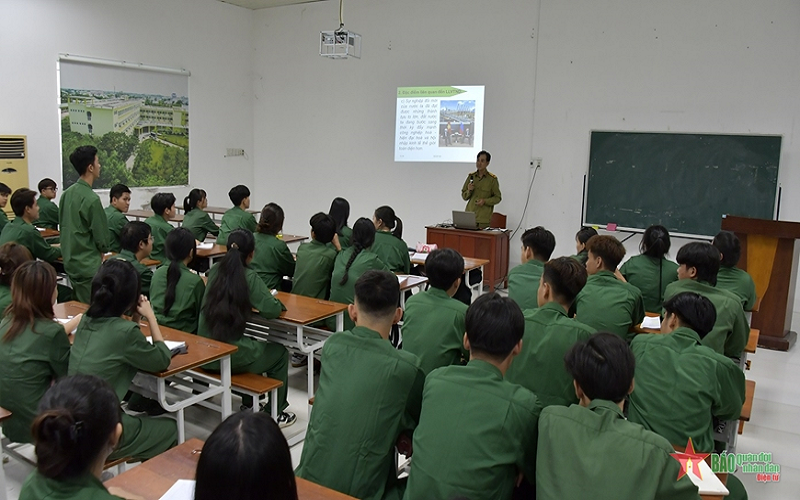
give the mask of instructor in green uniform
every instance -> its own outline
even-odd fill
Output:
[[[467,203],[465,210],[476,214],[476,220],[479,228],[485,228],[489,226],[494,208],[502,199],[497,176],[487,171],[491,158],[491,154],[484,150],[478,153],[476,164],[477,170],[469,174],[462,188],[462,197]]]

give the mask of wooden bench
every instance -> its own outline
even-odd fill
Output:
[[[756,382],[752,380],[746,380],[745,389],[746,387],[745,396],[745,401],[743,405],[739,420],[738,434],[742,434],[745,422],[749,422],[752,410]]]
[[[253,397],[253,404],[252,408],[253,412],[259,412],[261,400],[268,392],[270,394],[271,408],[271,415],[273,419],[277,419],[278,415],[278,398],[277,393],[279,388],[283,386],[283,382],[257,374],[251,373],[231,374],[231,388],[236,391]],[[205,370],[199,368],[199,371],[208,376],[218,379],[220,378],[219,374]]]

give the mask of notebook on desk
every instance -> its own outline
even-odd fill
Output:
[[[473,230],[477,230],[479,229],[476,221],[475,212],[455,211],[455,209],[452,213],[453,226],[458,229]]]

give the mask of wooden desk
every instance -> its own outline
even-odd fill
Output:
[[[194,404],[202,403],[218,394],[222,394],[221,414],[223,420],[232,413],[231,402],[231,388],[230,355],[237,351],[238,347],[167,327],[159,326],[165,340],[186,342],[188,353],[173,356],[169,367],[163,371],[155,373],[140,372],[155,378],[157,388],[155,393],[145,395],[156,398],[164,409],[177,414],[179,442],[185,441],[184,409]],[[71,301],[54,305],[55,316],[59,318],[72,317],[87,310],[88,306],[79,302]],[[195,369],[215,360],[220,360],[220,380],[210,377]],[[145,336],[150,336],[149,324],[142,322],[138,325]],[[208,384],[207,386],[192,383],[198,379]],[[70,334],[70,342],[74,341],[74,336]],[[192,380],[188,380],[184,375],[190,375]]]
[[[700,497],[703,500],[724,500],[727,495],[713,494],[701,494]],[[723,485],[727,485],[727,473],[714,473]],[[672,445],[676,452],[680,452],[681,453],[685,452],[685,447],[677,445]],[[710,456],[705,459],[706,463],[710,466],[711,462]]]
[[[207,206],[204,210],[213,220],[217,221],[217,215],[221,216],[233,207],[225,207],[211,206]],[[245,211],[255,215],[260,214],[260,210],[249,209]],[[257,222],[259,217],[256,217]]]
[[[751,354],[756,352],[756,350],[760,334],[760,331],[757,329],[751,328],[749,337],[746,345],[744,351]]]
[[[60,233],[59,231],[48,228],[36,228],[38,229],[40,234],[45,240],[57,238],[59,237]]]
[[[208,258],[210,266],[214,264],[216,260],[222,258],[227,252],[227,248],[225,245],[221,245],[214,243],[211,248],[198,248],[195,255],[200,258]],[[309,238],[305,236],[293,235],[284,234],[282,239],[286,244],[300,242]]]
[[[478,295],[482,294],[482,283],[480,282],[473,285],[469,285],[469,273],[479,268],[482,275],[484,271],[484,267],[491,262],[489,260],[476,258],[464,257],[464,270],[466,281],[465,285],[473,292],[474,292]],[[420,265],[424,266],[426,260],[422,259],[415,259],[411,258],[411,263],[415,265]]]
[[[0,500],[7,500],[7,490],[4,469],[3,465],[0,461]],[[0,408],[0,422],[1,422],[9,418],[12,414],[11,412],[1,407]]]
[[[483,276],[483,283],[489,285],[491,292],[501,282],[506,282],[509,264],[509,235],[506,231],[466,230],[428,226],[426,242],[436,244],[441,248],[452,248],[458,251],[462,256],[488,260],[489,264]]]
[[[398,278],[400,281],[400,305],[402,309],[405,309],[405,300],[406,292],[418,287],[421,292],[424,285],[428,282],[428,278],[423,276],[397,274]]]
[[[153,216],[154,212],[150,210],[130,210],[123,215],[135,218],[137,221],[140,220],[146,219]],[[179,225],[183,222],[184,218],[184,214],[175,213],[170,217],[170,221],[175,222]]]
[[[143,265],[154,270],[161,264],[161,261],[153,259],[147,257],[139,262]],[[111,256],[116,255],[116,252],[108,252],[103,255],[103,260],[104,262],[110,258]]]

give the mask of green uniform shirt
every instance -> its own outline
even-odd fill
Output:
[[[351,265],[348,275],[348,281],[343,285],[339,284],[345,273],[346,266],[351,256],[355,250],[354,247],[350,247],[338,253],[334,265],[334,270],[331,279],[331,289],[330,300],[334,302],[345,304],[350,304],[354,303],[354,286],[356,281],[362,274],[368,270],[389,270],[388,266],[374,253],[368,249],[360,251]],[[355,325],[345,311],[344,318],[344,330],[352,329]],[[329,321],[329,327],[335,327],[335,321],[332,317]]]
[[[257,225],[256,221],[253,215],[237,206],[230,209],[223,214],[220,229],[216,240],[216,244],[226,246],[228,235],[234,230],[240,228],[255,232]]]
[[[659,500],[699,500],[698,490],[687,476],[677,480],[681,468],[679,462],[669,454],[675,451],[666,439],[626,420],[620,408],[613,402],[602,400],[593,400],[587,408],[578,405],[546,407],[541,413],[539,420],[539,433],[536,469],[536,496],[537,500]]]
[[[150,297],[151,284],[154,272],[151,269],[140,262],[133,253],[128,250],[122,250],[119,254],[115,254],[109,257],[108,260],[120,260],[131,263],[139,275],[141,284],[141,293],[146,296]]]
[[[11,326],[11,318],[6,318],[0,325],[0,406],[12,412],[12,416],[2,424],[3,433],[13,442],[29,443],[33,441],[31,434],[31,425],[38,412],[39,401],[55,379],[65,376],[67,372],[70,352],[70,343],[63,327],[60,323],[46,319],[36,319],[33,326],[29,325],[15,338],[8,343],[2,340]]]
[[[535,395],[526,389],[504,380],[499,368],[481,360],[470,360],[467,366],[449,366],[432,371],[425,381],[420,422],[413,435],[413,456],[405,498],[409,500],[466,498],[475,499],[510,499],[519,473],[523,472],[532,483],[535,476],[537,425],[541,407]]]
[[[5,226],[5,225],[9,223],[9,220],[5,210],[0,208],[0,232]]]
[[[118,397],[121,401],[127,392],[132,380],[138,371],[153,372],[163,371],[170,365],[171,353],[163,342],[149,343],[141,331],[138,324],[120,317],[102,318],[94,318],[84,315],[76,331],[69,362],[69,375],[80,374],[94,375],[107,381],[114,389]]]
[[[165,243],[166,236],[175,228],[160,215],[155,215],[146,219],[145,222],[150,226],[153,239],[153,246],[149,257],[162,263],[167,262]]]
[[[399,498],[400,492],[396,490],[397,478],[394,462],[394,445],[401,431],[414,428],[419,418],[424,375],[418,364],[418,359],[413,354],[395,349],[376,332],[363,327],[356,327],[349,331],[334,333],[322,348],[322,368],[297,475],[308,480],[364,500],[387,498]]]
[[[717,318],[713,329],[702,340],[702,344],[721,354],[733,358],[739,358],[749,338],[750,328],[738,297],[726,290],[719,289],[707,283],[689,279],[683,279],[670,284],[665,292],[665,301],[681,292],[694,292],[709,299],[716,309]]]
[[[523,340],[522,351],[512,362],[506,374],[506,380],[522,386],[536,394],[543,406],[556,405],[568,406],[578,402],[573,385],[573,379],[564,366],[564,355],[576,342],[588,339],[595,330],[574,319],[569,318],[565,309],[556,302],[550,302],[535,310],[525,310],[525,329]]]
[[[330,295],[331,279],[337,254],[336,250],[332,245],[324,244],[312,239],[310,242],[301,244],[298,249],[292,291],[296,294],[323,299],[328,299]]]
[[[462,198],[468,202],[464,211],[474,212],[476,215],[476,221],[480,227],[488,227],[490,223],[494,205],[498,204],[502,200],[498,179],[495,175],[487,171],[481,179],[478,174],[478,170],[468,175],[462,188]],[[475,187],[471,193],[468,188],[470,181],[472,179]],[[477,206],[477,200],[484,199],[486,203],[482,206]]]
[[[180,263],[180,276],[175,288],[175,299],[168,313],[164,313],[169,264],[161,266],[153,273],[150,288],[151,305],[159,324],[189,333],[196,333],[197,331],[202,301],[205,289],[205,284],[200,276],[194,273],[182,263]]]
[[[378,231],[375,236],[374,244],[371,249],[389,268],[390,271],[395,273],[408,274],[411,266],[408,248],[405,242],[401,239],[394,236],[390,232]]]
[[[538,307],[538,290],[540,279],[542,275],[544,267],[544,262],[535,259],[531,259],[525,263],[512,268],[509,272],[508,277],[508,297],[514,300],[522,310],[530,309],[534,309]]]
[[[736,267],[732,267],[720,266],[717,278],[716,288],[730,291],[735,295],[740,298],[744,311],[752,311],[756,304],[757,298],[755,286],[754,282],[751,276],[745,271]]]
[[[22,487],[19,498],[21,500],[73,500],[77,499],[84,500],[121,500],[121,497],[111,495],[99,479],[88,472],[78,477],[62,480],[51,479],[41,475],[38,471],[34,471],[28,477]]]
[[[33,223],[36,227],[49,228],[49,229],[58,230],[59,216],[59,209],[57,204],[44,196],[40,195],[37,199],[37,203],[39,207],[39,219]]]
[[[6,225],[0,234],[0,245],[10,242],[15,242],[26,247],[35,259],[39,259],[51,263],[55,263],[62,255],[60,247],[54,247],[46,242],[37,228],[23,220],[22,217],[17,217],[13,221]]]
[[[0,285],[0,320],[3,317],[5,309],[11,304],[12,300],[11,291],[9,286],[5,285]]]
[[[667,439],[673,445],[685,446],[690,437],[697,451],[714,452],[713,427],[713,416],[723,420],[738,420],[745,397],[745,378],[743,372],[733,361],[701,344],[699,335],[689,328],[681,327],[668,334],[639,335],[630,343],[636,362],[635,387],[629,398],[628,417],[631,422],[635,422]]]
[[[426,291],[420,292],[409,298],[406,303],[402,329],[403,349],[418,356],[421,368],[426,375],[436,368],[461,363],[461,358],[468,359],[469,353],[463,346],[467,305],[451,297],[442,289],[431,287]]]
[[[220,229],[206,212],[198,208],[194,208],[185,214],[182,227],[188,229],[198,241],[204,241],[209,233],[215,236],[219,235]]]
[[[278,289],[283,276],[293,277],[295,270],[295,262],[294,258],[285,242],[273,235],[255,232],[255,248],[254,257],[248,266],[257,273],[269,289]]]
[[[608,331],[618,335],[629,342],[635,334],[630,332],[631,327],[641,322],[645,314],[642,295],[638,288],[628,283],[618,280],[612,272],[604,270],[588,277],[586,285],[577,296],[573,307],[576,312],[575,318],[598,331]]]
[[[120,235],[123,228],[129,221],[125,214],[112,205],[108,205],[104,210],[106,215],[109,233],[109,249],[110,251],[119,253],[121,250]]]
[[[583,265],[585,266],[586,262],[588,259],[588,251],[586,250],[582,250],[582,251],[576,254],[571,256],[571,257],[579,262]]]
[[[660,313],[663,305],[664,295],[667,285],[677,280],[678,264],[664,258],[659,259],[645,255],[637,255],[625,262],[620,268],[620,272],[630,284],[635,286],[641,291],[644,303],[645,311]]]
[[[107,219],[99,198],[88,184],[83,179],[79,179],[76,183],[66,189],[61,198],[60,215],[60,235],[61,247],[65,270],[70,277],[74,276],[86,279],[94,276],[102,263],[102,254],[108,250],[109,242],[109,235]]]
[[[339,242],[342,249],[344,249],[351,246],[352,234],[352,230],[349,226],[345,225],[340,230],[338,233],[339,237]]]

